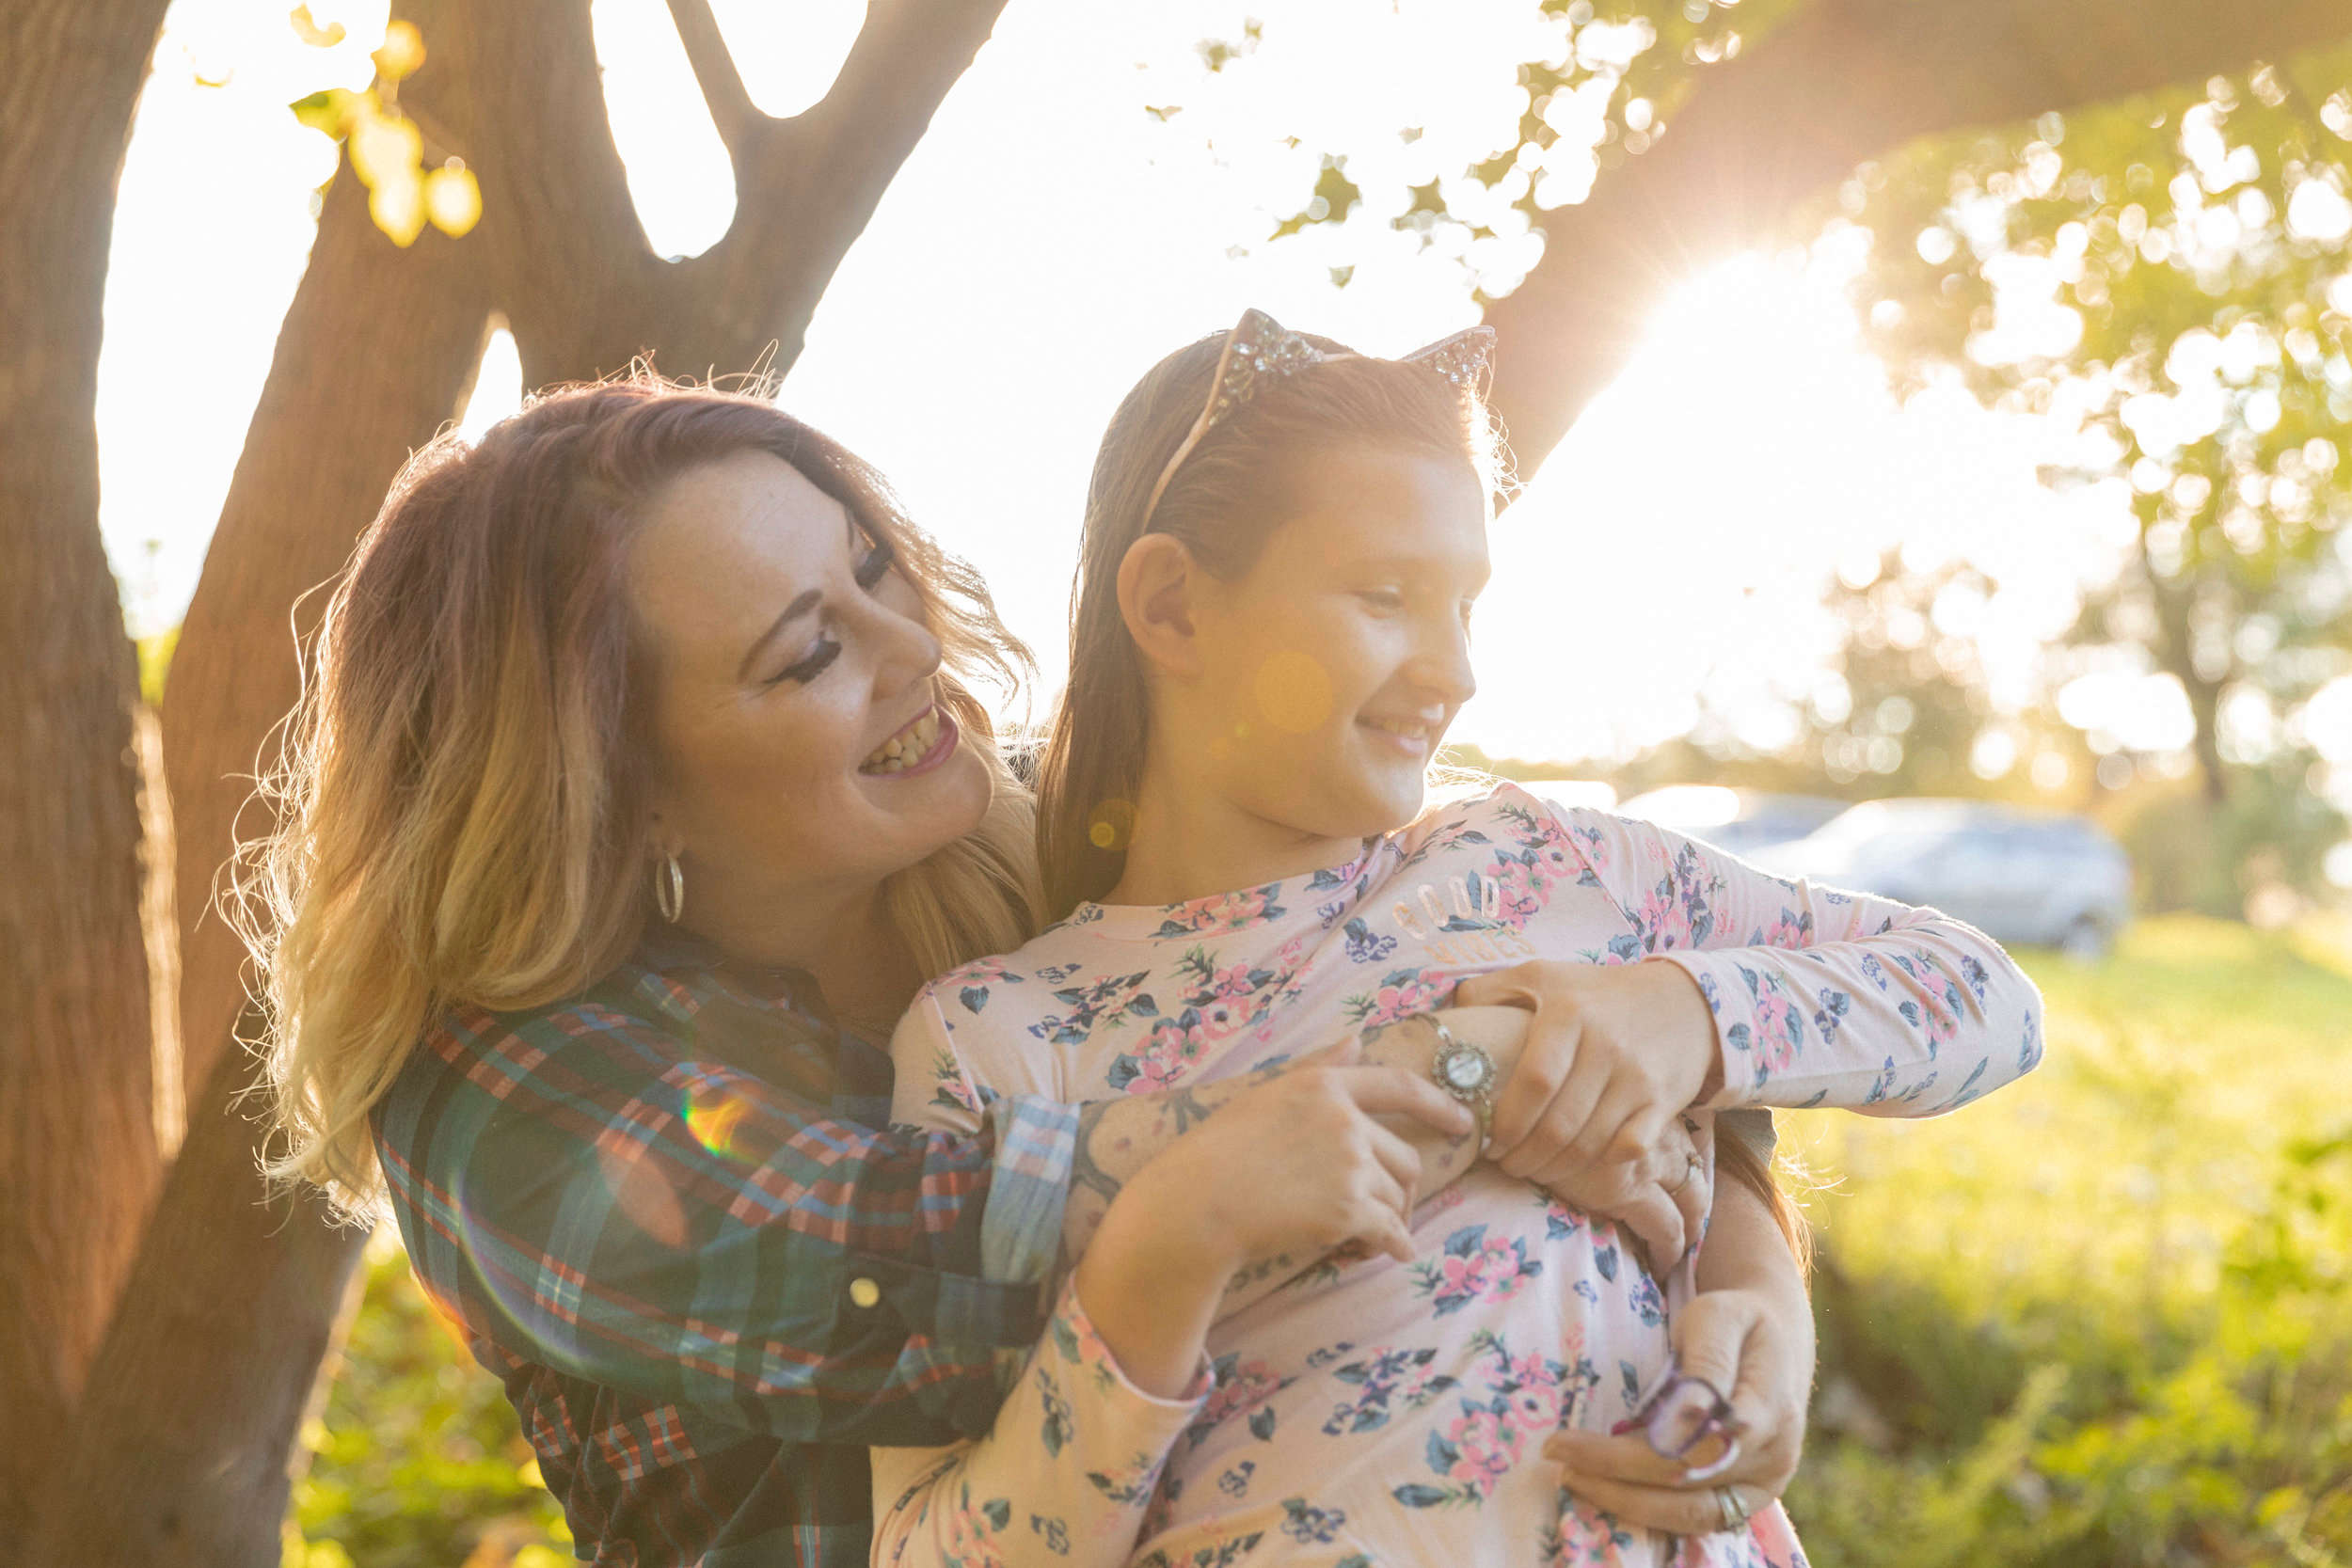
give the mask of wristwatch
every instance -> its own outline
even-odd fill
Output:
[[[1491,1134],[1491,1096],[1499,1076],[1495,1062],[1481,1047],[1460,1040],[1435,1015],[1422,1015],[1434,1030],[1438,1047],[1431,1068],[1432,1078],[1442,1090],[1475,1112],[1479,1132],[1479,1148],[1483,1152]]]

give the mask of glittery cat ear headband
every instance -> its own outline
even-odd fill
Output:
[[[1250,308],[1229,333],[1219,357],[1205,406],[1163,468],[1142,512],[1148,522],[1179,468],[1208,433],[1268,384],[1313,363],[1354,356],[1327,354],[1261,311]],[[1477,392],[1490,366],[1495,341],[1494,329],[1481,325],[1449,336],[1403,356],[1398,362],[1425,367],[1463,390]]]

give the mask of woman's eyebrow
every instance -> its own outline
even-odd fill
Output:
[[[822,593],[812,588],[796,596],[751,646],[746,653],[738,671],[739,679],[747,679],[754,665],[768,647],[792,622],[809,613],[822,602]]]

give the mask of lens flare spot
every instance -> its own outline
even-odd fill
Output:
[[[1333,708],[1332,682],[1322,661],[1301,650],[1281,650],[1268,657],[1258,670],[1251,688],[1257,712],[1276,731],[1294,735],[1308,733],[1327,722]]]
[[[707,1151],[722,1158],[746,1160],[750,1157],[738,1137],[739,1130],[750,1108],[747,1101],[719,1085],[698,1085],[689,1090],[683,1116],[689,1131]]]
[[[1126,800],[1115,798],[1100,802],[1089,817],[1088,839],[1097,848],[1113,851],[1124,850],[1131,842],[1135,819],[1135,806]]]
[[[682,1247],[688,1240],[684,1206],[657,1162],[647,1156],[645,1145],[614,1128],[599,1137],[596,1148],[599,1169],[618,1209],[641,1231],[664,1246]]]

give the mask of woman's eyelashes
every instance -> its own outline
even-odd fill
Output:
[[[1391,613],[1401,610],[1405,604],[1405,594],[1400,587],[1387,586],[1358,591],[1358,597],[1373,610],[1384,613]]]
[[[789,680],[804,684],[818,674],[839,657],[841,645],[834,638],[821,636],[804,656],[771,677],[764,685],[771,688]],[[875,541],[853,570],[853,578],[860,588],[871,592],[887,574],[895,561],[895,548],[887,541]]]

